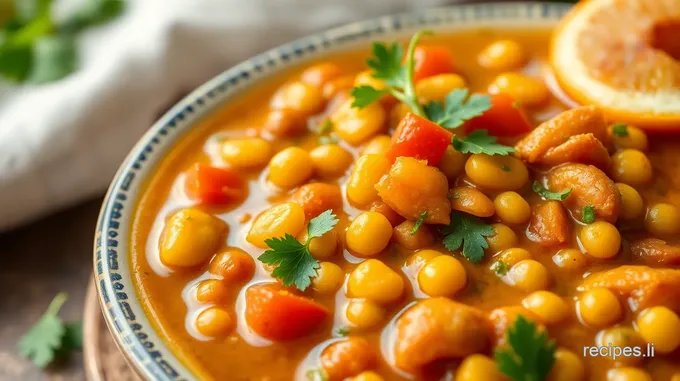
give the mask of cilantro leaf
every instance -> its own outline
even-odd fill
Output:
[[[501,260],[498,261],[497,261],[491,266],[491,270],[492,270],[498,275],[502,276],[506,275],[509,268],[509,265],[505,262]]]
[[[384,81],[387,85],[401,89],[406,86],[407,67],[402,65],[403,53],[403,49],[398,43],[394,42],[389,45],[375,41],[372,46],[372,50],[373,56],[367,60],[367,65],[374,70],[373,77]]]
[[[504,156],[516,151],[513,147],[511,147],[496,143],[497,137],[489,136],[486,130],[475,130],[463,139],[460,139],[456,136],[453,137],[452,145],[457,150],[462,153],[482,154],[493,155],[500,155]]]
[[[308,240],[311,240],[313,238],[319,237],[333,229],[334,226],[339,222],[331,209],[329,209],[320,214],[316,217],[310,220],[308,227]]]
[[[354,87],[351,91],[351,95],[354,99],[350,107],[357,108],[362,108],[379,100],[383,95],[390,93],[385,90],[378,90],[370,86],[365,85]]]
[[[594,222],[596,217],[595,212],[594,206],[592,205],[588,205],[590,206],[585,206],[582,210],[582,221],[587,224],[590,224]]]
[[[613,125],[612,126],[612,130],[613,134],[619,137],[625,137],[629,136],[628,130],[628,126],[626,124],[622,123],[618,123]]]
[[[427,219],[428,213],[429,212],[425,211],[421,213],[419,217],[416,221],[410,233],[411,235],[415,235],[420,228],[423,223]]]
[[[446,248],[451,251],[457,250],[462,246],[462,255],[473,263],[476,264],[480,263],[484,256],[484,249],[488,248],[488,244],[485,237],[491,236],[495,234],[494,229],[477,217],[467,214],[454,211],[451,215],[451,223],[447,226],[441,229],[445,236],[443,242]]]
[[[488,95],[474,94],[468,98],[468,93],[468,89],[455,89],[447,95],[444,103],[433,101],[424,107],[425,113],[430,120],[439,125],[448,128],[455,128],[459,127],[466,121],[480,115],[486,111],[491,107],[490,98]]]
[[[546,379],[555,362],[556,343],[548,338],[547,330],[539,330],[536,324],[519,314],[512,326],[508,328],[507,336],[508,348],[495,351],[495,358],[500,371],[514,381],[541,381]]]
[[[547,200],[553,200],[560,201],[564,200],[571,194],[572,190],[571,188],[565,191],[559,192],[553,192],[546,188],[537,181],[534,181],[532,188],[534,192],[538,194]]]

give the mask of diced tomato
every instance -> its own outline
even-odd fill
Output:
[[[430,121],[411,113],[407,113],[406,115],[400,122],[392,137],[391,145],[386,153],[388,160],[395,162],[396,158],[402,156],[413,157],[420,160],[427,160],[428,164],[432,166],[438,165],[446,149],[451,143],[453,135],[445,129]]]
[[[316,329],[326,318],[329,314],[328,310],[310,299],[292,294],[283,286],[277,283],[267,283],[250,286],[246,292],[246,303],[245,318],[250,328],[254,330],[257,334],[265,338],[276,341],[290,340],[302,337]]]
[[[414,53],[415,66],[414,75],[414,82],[424,78],[436,75],[454,72],[454,62],[452,52],[446,46],[433,46],[417,46]]]
[[[513,97],[507,94],[500,93],[491,96],[491,108],[481,115],[466,122],[465,129],[468,133],[476,130],[483,129],[488,130],[489,135],[501,137],[514,136],[526,133],[533,129],[529,120],[519,104],[515,101]]]
[[[245,190],[245,185],[243,180],[238,173],[228,169],[215,167],[201,163],[197,163],[186,173],[185,186],[186,191],[190,198],[197,200],[205,204],[223,204],[240,199],[244,196]]]

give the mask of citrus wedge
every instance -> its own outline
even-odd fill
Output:
[[[602,108],[610,121],[625,122],[637,125],[649,131],[662,132],[680,131],[680,0],[589,0],[577,4],[562,20],[554,32],[550,50],[550,61],[556,78],[565,92],[579,103],[596,105]]]

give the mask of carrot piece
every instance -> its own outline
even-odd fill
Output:
[[[197,163],[186,172],[185,185],[186,194],[191,198],[206,204],[225,204],[243,198],[246,192],[244,182],[238,173],[228,169],[215,167],[201,163]]]
[[[246,292],[246,302],[245,319],[251,329],[264,338],[276,341],[292,340],[309,334],[323,322],[330,313],[326,308],[310,299],[295,295],[278,283],[267,283],[250,286]]]
[[[391,145],[386,153],[386,157],[393,163],[398,156],[413,157],[419,160],[427,160],[429,166],[437,166],[451,142],[453,136],[450,132],[439,126],[423,118],[411,113],[407,113],[405,117],[400,122],[392,137]]]
[[[469,133],[475,130],[486,129],[490,135],[501,137],[514,136],[526,133],[531,131],[532,127],[527,116],[519,105],[511,95],[503,93],[491,95],[491,108],[481,115],[470,120],[464,125],[466,131]]]
[[[414,54],[415,65],[414,70],[414,83],[421,79],[440,74],[455,72],[454,62],[452,53],[447,47],[443,46],[434,45],[432,46],[420,46],[416,47]]]
[[[338,186],[324,183],[312,183],[301,186],[292,196],[290,200],[302,206],[305,212],[305,216],[308,220],[317,216],[328,209],[332,209],[337,212],[342,209],[342,196]]]

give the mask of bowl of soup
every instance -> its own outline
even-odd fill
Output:
[[[572,100],[551,68],[552,31],[570,6],[544,3],[511,3],[456,6],[370,20],[313,35],[272,50],[225,71],[189,95],[160,119],[138,143],[122,165],[107,194],[98,223],[94,263],[100,303],[110,332],[134,369],[144,380],[482,380],[680,380],[680,246],[679,137],[619,118],[608,108]]]

